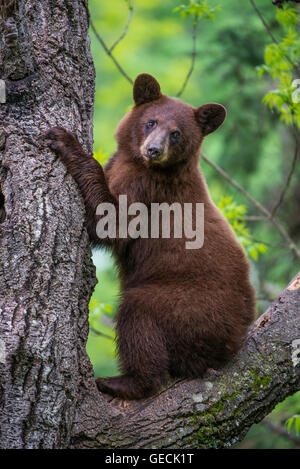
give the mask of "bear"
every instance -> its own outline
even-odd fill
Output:
[[[121,375],[95,379],[99,391],[124,399],[142,399],[157,393],[169,380],[185,378],[202,378],[208,369],[217,369],[233,358],[240,348],[255,317],[255,292],[250,282],[249,263],[228,222],[211,200],[206,182],[200,168],[200,150],[203,139],[218,128],[225,120],[226,110],[222,105],[215,103],[204,104],[196,108],[180,100],[163,95],[158,81],[148,73],[138,75],[133,86],[134,107],[121,119],[116,132],[117,150],[104,168],[83,149],[76,135],[61,127],[50,128],[46,133],[47,144],[61,159],[77,183],[85,204],[87,229],[92,246],[104,246],[112,250],[118,267],[121,289],[121,300],[116,317],[117,348]],[[196,249],[186,249],[186,237],[154,237],[124,237],[120,236],[101,238],[97,235],[97,226],[101,217],[96,209],[103,204],[110,204],[119,212],[119,195],[126,195],[130,204],[137,202],[147,205],[164,203],[173,204],[204,204],[203,245]],[[191,216],[195,224],[195,210]]]

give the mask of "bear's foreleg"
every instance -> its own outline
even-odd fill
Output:
[[[99,204],[104,203],[112,203],[116,209],[118,209],[116,201],[110,192],[106,181],[103,169],[99,163],[89,154],[83,148],[75,135],[61,127],[55,127],[50,129],[45,133],[45,137],[50,148],[57,153],[69,172],[77,183],[84,200],[86,211],[86,220],[87,228],[90,239],[93,244],[111,244],[112,240],[107,238],[101,239],[97,236],[96,227],[100,217],[96,215],[96,211]]]

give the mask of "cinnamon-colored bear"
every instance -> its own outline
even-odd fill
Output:
[[[200,147],[204,137],[218,128],[225,119],[226,111],[222,105],[211,103],[195,108],[179,100],[162,95],[158,82],[149,74],[141,74],[135,81],[133,91],[135,105],[120,122],[116,135],[119,148],[104,168],[90,155],[85,152],[75,135],[59,127],[48,130],[46,134],[50,148],[58,154],[77,183],[85,202],[87,230],[93,245],[111,247],[118,266],[121,283],[121,300],[116,319],[117,343],[122,375],[109,378],[98,378],[96,382],[100,391],[126,399],[143,398],[157,391],[171,377],[202,377],[207,368],[217,368],[233,357],[239,349],[255,316],[255,295],[249,280],[249,264],[228,223],[211,200],[205,181],[199,167]],[[186,204],[204,203],[204,242],[202,247],[187,249],[185,234],[181,237],[135,238],[118,236],[102,239],[97,236],[96,227],[102,215],[95,214],[100,203],[111,203],[118,214],[119,206],[119,195],[127,195],[128,204],[141,201],[149,209],[152,203]],[[195,226],[196,209],[192,211]]]

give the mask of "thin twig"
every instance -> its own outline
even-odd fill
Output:
[[[266,21],[265,20],[260,11],[256,5],[254,1],[255,0],[250,0],[250,2],[253,8],[263,24],[268,33],[272,40],[272,41],[278,45],[279,45],[279,43],[273,34],[273,33],[270,27]]]
[[[264,206],[257,201],[241,186],[235,181],[220,167],[209,159],[203,154],[201,154],[202,159],[208,164],[212,167],[226,180],[247,198],[266,218],[269,219],[271,214],[270,213]]]
[[[198,16],[199,15],[195,14],[193,23],[192,40],[193,43],[191,57],[191,63],[190,68],[180,89],[176,96],[176,97],[180,97],[185,89],[188,82],[193,72],[197,53],[196,48],[197,27],[198,25]]]
[[[268,419],[264,419],[262,422],[265,426],[269,427],[272,431],[283,437],[288,439],[294,443],[298,447],[300,447],[300,438],[297,437],[292,434],[288,433],[288,432],[285,428],[278,424],[273,422]]]
[[[133,84],[133,81],[128,75],[119,63],[115,58],[112,53],[110,49],[109,49],[104,41],[97,31],[91,19],[90,21],[90,25],[95,35],[100,43],[107,54],[112,60],[122,75],[126,78],[129,83]]]
[[[256,296],[256,300],[260,301],[271,302],[275,300],[269,300],[271,299],[266,296]]]
[[[242,236],[258,244],[262,244],[273,249],[285,249],[285,244],[281,243],[279,243],[275,245],[269,243],[265,241],[259,240],[249,235],[247,235],[243,233],[243,235]]]
[[[295,254],[298,259],[300,259],[300,251],[296,245],[278,221],[277,219],[272,216],[271,212],[255,199],[241,186],[228,175],[225,171],[202,154],[202,159],[208,164],[212,167],[226,180],[249,200],[251,203],[253,205],[265,216],[267,220],[271,222],[279,232],[291,251]]]
[[[110,52],[114,51],[113,50],[117,45],[125,36],[126,35],[133,15],[134,4],[133,6],[133,0],[129,0],[128,3],[128,10],[129,8],[128,18],[126,24],[122,33],[119,37],[113,44],[109,49]]]
[[[288,174],[286,182],[283,187],[277,201],[274,205],[271,211],[271,214],[273,218],[282,204],[287,191],[290,185],[291,180],[295,169],[299,150],[298,131],[294,124],[293,130],[295,138],[295,147],[294,154],[290,170]]]
[[[101,322],[105,325],[111,327],[109,328],[115,329],[115,324],[113,320],[105,315],[104,314],[101,318]]]
[[[264,216],[250,216],[246,215],[245,217],[244,215],[244,219],[245,221],[256,222],[265,221],[268,219]]]
[[[102,332],[97,330],[90,326],[90,332],[91,332],[96,335],[101,336],[105,338],[109,339],[113,341],[115,340],[114,337],[111,336]]]
[[[286,242],[290,250],[295,254],[298,259],[300,259],[300,251],[296,245],[293,241],[288,234],[277,220],[278,219],[270,217],[270,221],[277,229],[283,238]]]

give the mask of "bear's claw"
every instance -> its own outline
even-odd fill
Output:
[[[73,134],[62,127],[59,126],[48,129],[44,134],[47,144],[51,150],[56,151],[63,152],[64,149],[71,148],[72,145],[77,145],[78,143],[76,138]]]

